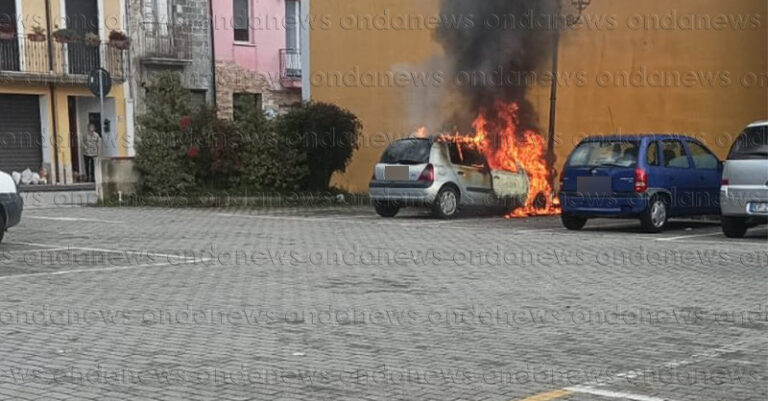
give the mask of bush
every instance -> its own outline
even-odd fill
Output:
[[[241,110],[238,114],[242,119],[235,124],[240,141],[233,143],[235,152],[238,156],[241,173],[241,185],[263,191],[283,192],[300,190],[309,172],[306,154],[300,146],[300,135],[296,132],[280,133],[275,130],[275,124],[266,120],[263,114],[249,110]]]
[[[182,85],[178,75],[170,72],[159,74],[151,81],[147,89],[147,113],[137,118],[138,130],[136,163],[141,175],[140,188],[143,193],[164,194],[174,194],[192,189],[195,185],[194,164],[190,157],[194,152],[194,145],[180,125],[182,118],[190,114],[191,95]]]
[[[359,147],[358,138],[362,129],[362,125],[356,116],[349,111],[332,104],[311,102],[303,104],[277,119],[276,126],[277,136],[285,138],[296,138],[298,134],[300,148],[306,155],[308,174],[303,181],[303,188],[314,191],[324,191],[328,189],[332,175],[336,172],[344,172],[354,151]]]

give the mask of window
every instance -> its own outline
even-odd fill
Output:
[[[648,146],[647,157],[647,164],[651,166],[660,166],[659,157],[659,149],[658,142],[653,142]]]
[[[694,163],[694,167],[698,169],[719,169],[719,159],[715,156],[708,150],[700,144],[692,142],[688,142],[690,152]]]
[[[207,90],[193,89],[190,90],[191,94],[191,103],[194,108],[199,108],[203,106],[207,103],[206,98],[207,100]]]
[[[768,158],[768,126],[755,126],[747,129],[737,138],[729,154],[728,160],[737,160],[764,159]]]
[[[285,17],[286,39],[286,49],[291,50],[298,50],[300,41],[299,29],[300,11],[300,5],[299,1],[293,0],[287,0],[285,3],[285,10],[286,14]]]
[[[233,0],[233,15],[234,37],[234,41],[249,42],[250,40],[250,19],[249,0]]]
[[[428,163],[432,146],[432,141],[421,139],[406,139],[394,142],[389,146],[382,156],[381,163],[388,164],[406,164],[415,165]]]
[[[253,93],[235,93],[233,96],[233,117],[235,121],[239,121],[250,113],[258,112],[258,113],[262,112],[262,95]]]
[[[486,159],[482,153],[476,149],[465,144],[447,143],[452,165],[453,164],[480,168],[484,168],[487,163]]]
[[[682,142],[677,140],[668,140],[663,142],[664,155],[665,167],[678,168],[690,168],[690,164]]]
[[[639,145],[637,141],[621,140],[607,140],[605,141],[593,141],[581,143],[573,152],[568,162],[568,167],[580,167],[584,168],[605,167],[633,167],[637,165],[639,149]]]

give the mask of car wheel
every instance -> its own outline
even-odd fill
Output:
[[[399,205],[393,203],[387,202],[374,201],[374,207],[378,215],[382,217],[389,218],[396,216],[400,209]]]
[[[648,207],[643,214],[641,218],[641,223],[644,230],[649,233],[658,233],[664,230],[667,224],[669,218],[668,205],[666,201],[661,197],[656,196],[652,197]]]
[[[566,229],[576,231],[580,230],[584,227],[587,222],[587,218],[571,215],[564,214],[560,216],[563,224]]]
[[[444,219],[451,219],[456,217],[459,212],[459,193],[454,187],[443,187],[438,194],[432,207],[434,216]]]
[[[4,235],[6,231],[6,217],[4,212],[0,212],[0,243],[3,241]]]
[[[722,216],[722,228],[725,235],[730,238],[743,238],[745,235],[748,228],[746,219],[741,217],[730,217]]]

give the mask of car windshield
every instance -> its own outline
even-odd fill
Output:
[[[573,151],[568,163],[567,167],[633,167],[637,165],[639,149],[639,143],[636,141],[597,141],[593,142],[583,142]]]
[[[429,162],[430,153],[432,146],[432,142],[428,140],[418,139],[408,139],[392,143],[383,154],[381,159],[381,163],[388,164],[424,164]]]
[[[728,159],[731,160],[758,159],[764,159],[768,158],[768,126],[757,127],[749,128],[740,135],[735,142],[730,152]]]

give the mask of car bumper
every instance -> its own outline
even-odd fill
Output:
[[[726,216],[745,216],[764,217],[768,215],[764,213],[755,213],[751,211],[750,205],[754,203],[764,203],[768,202],[768,187],[762,186],[742,186],[738,187],[732,186],[722,186],[720,196],[720,203],[722,214]]]
[[[0,202],[6,214],[7,219],[6,224],[6,229],[16,225],[20,222],[23,209],[23,200],[18,193],[6,194],[0,194]]]
[[[391,202],[400,204],[402,206],[422,206],[432,204],[436,199],[438,190],[436,184],[429,185],[422,183],[403,183],[391,182],[375,181],[370,184],[369,193],[371,200],[381,202]]]
[[[639,215],[647,209],[649,198],[647,194],[610,194],[587,196],[576,193],[568,193],[562,192],[559,194],[562,207],[563,213],[567,214],[591,217],[633,217]]]

